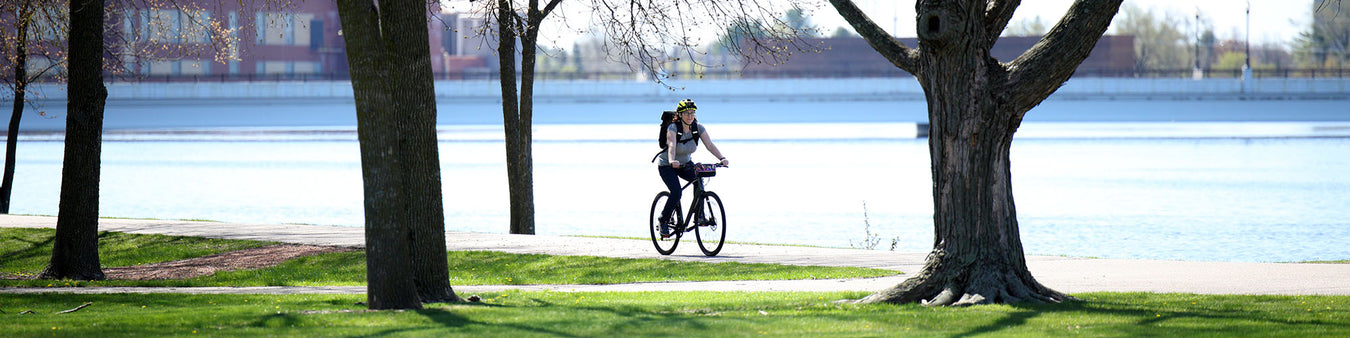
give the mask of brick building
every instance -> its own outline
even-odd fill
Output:
[[[194,80],[203,78],[228,81],[265,79],[346,78],[349,73],[336,3],[323,1],[300,1],[289,3],[286,9],[242,5],[233,1],[214,2],[196,1],[165,8],[114,8],[107,13],[108,27],[106,33],[108,56],[115,67],[150,81]],[[439,74],[464,72],[487,73],[496,68],[495,43],[488,44],[475,32],[480,31],[484,21],[457,14],[437,14],[428,20],[430,55],[433,71]],[[37,40],[29,45],[55,49],[64,44],[62,35],[29,33]],[[41,69],[55,62],[40,56],[28,58],[29,69]],[[14,15],[0,15],[0,26],[15,27]],[[64,32],[60,27],[47,27],[36,31]]]
[[[333,2],[308,1],[295,3],[294,11],[246,11],[229,2],[221,3],[217,13],[206,14],[213,20],[218,20],[239,40],[238,44],[226,46],[226,53],[232,58],[223,64],[204,57],[175,60],[148,60],[133,62],[133,68],[141,74],[151,76],[220,76],[224,78],[282,78],[308,76],[344,78],[349,72],[346,60],[345,42],[340,34],[341,24],[336,6]],[[481,19],[463,19],[459,14],[443,14],[431,18],[428,23],[432,70],[438,74],[460,72],[467,70],[485,72],[496,67],[491,48],[484,50],[477,48],[482,39],[473,33],[485,22]],[[150,22],[166,18],[181,26],[181,22],[188,21],[187,15],[175,10],[161,10],[157,12],[143,11],[129,15],[124,25],[128,27],[154,27]],[[172,40],[179,43],[206,43],[205,39],[179,36]]]

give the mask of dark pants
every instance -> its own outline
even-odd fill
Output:
[[[658,170],[661,178],[667,187],[670,194],[662,213],[663,218],[670,218],[672,212],[677,206],[680,201],[682,192],[680,178],[682,178],[687,181],[692,181],[697,178],[692,166],[684,165],[677,169],[667,165],[668,166],[658,166]]]

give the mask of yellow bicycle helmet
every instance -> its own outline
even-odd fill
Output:
[[[697,107],[692,99],[685,99],[680,101],[676,109],[676,113],[682,113],[688,110],[696,110]]]

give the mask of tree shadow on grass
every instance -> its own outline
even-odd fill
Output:
[[[0,254],[0,262],[10,262],[41,257],[50,257],[51,248],[55,239],[54,232],[52,235],[38,237],[43,239],[34,240],[33,236],[20,237],[16,235],[6,236],[3,240],[7,242],[11,241],[21,243],[26,243],[26,246],[13,251]]]
[[[419,313],[444,327],[451,328],[479,325],[515,330],[520,332],[553,336],[570,337],[601,335],[610,335],[618,333],[648,332],[657,328],[669,328],[673,330],[692,330],[697,331],[710,329],[697,317],[705,314],[683,311],[663,311],[635,305],[591,306],[570,306],[538,298],[527,298],[533,304],[525,305],[467,304],[467,306],[507,309],[522,309],[528,311],[537,311],[540,315],[533,319],[521,322],[491,323],[476,321],[469,317],[457,313],[451,309],[418,310]],[[601,314],[615,318],[603,320],[615,322],[597,331],[570,332],[552,327],[572,327],[586,329],[573,324],[560,322],[556,319],[549,319],[550,314],[560,312]]]
[[[1113,317],[1128,318],[1127,322],[1117,323],[1085,323],[1084,326],[1110,327],[1111,332],[1127,336],[1143,336],[1160,334],[1160,330],[1170,335],[1188,336],[1195,335],[1220,336],[1243,336],[1258,333],[1261,328],[1273,327],[1294,329],[1303,326],[1313,327],[1336,326],[1346,328],[1344,322],[1322,320],[1273,318],[1269,312],[1246,310],[1238,308],[1222,309],[1176,309],[1176,304],[1165,305],[1161,303],[1149,306],[1147,300],[1140,302],[1129,302],[1089,300],[1077,300],[1056,304],[1011,304],[1017,310],[993,322],[953,335],[961,337],[994,334],[1023,325],[1040,316],[1054,313],[1079,314],[1083,317]],[[1216,322],[1227,322],[1232,324],[1218,325],[1171,325],[1164,327],[1158,326],[1168,322],[1187,319]],[[1282,335],[1277,332],[1265,332],[1274,335]],[[1293,331],[1285,334],[1297,333],[1302,331]]]
[[[509,328],[520,331],[552,336],[571,337],[577,336],[565,332],[517,323],[491,323],[476,321],[452,310],[457,307],[482,307],[504,309],[517,307],[504,305],[477,303],[459,303],[448,309],[429,309],[417,310],[416,312],[445,328],[461,328],[474,325]],[[379,335],[409,331],[414,329],[402,329],[383,332]],[[536,303],[547,303],[533,298]]]

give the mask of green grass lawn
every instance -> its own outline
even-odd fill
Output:
[[[659,259],[631,259],[585,256],[556,256],[475,251],[464,252],[450,251],[448,257],[451,285],[598,284],[669,281],[819,279],[873,277],[894,275],[900,272],[891,270],[845,267],[817,267],[762,264],[685,262]],[[363,251],[313,255],[292,260],[275,267],[253,270],[228,271],[209,276],[180,280],[124,281],[94,281],[0,280],[0,286],[38,287],[55,286],[324,286],[365,285],[365,259]],[[104,232],[100,234],[100,258],[103,266],[123,266],[176,260],[274,243],[153,235],[140,235]],[[0,274],[27,276],[39,273],[50,260],[51,240],[54,229],[0,229]]]
[[[413,311],[369,311],[357,303],[365,300],[363,295],[200,295],[158,294],[74,295],[70,294],[6,295],[0,299],[0,321],[11,336],[92,336],[111,333],[133,336],[243,335],[314,336],[697,336],[953,336],[976,335],[1041,337],[1074,335],[1095,336],[1177,336],[1350,337],[1350,296],[1208,296],[1181,294],[1112,293],[1078,294],[1082,302],[1042,305],[998,305],[957,308],[927,308],[916,305],[858,305],[833,303],[837,299],[862,297],[863,293],[701,292],[615,292],[609,293],[501,292],[482,295],[484,302],[468,304],[428,304],[426,309]],[[75,313],[55,314],[88,302],[93,304]]]
[[[192,237],[132,234],[115,232],[99,232],[100,262],[104,266],[128,266],[184,259],[231,251],[263,246],[276,243],[235,240],[221,240]],[[55,229],[0,228],[0,273],[17,274],[26,274],[40,272],[51,259],[51,250],[55,233]]]
[[[177,294],[0,294],[0,331],[12,336],[93,336],[111,333],[134,336],[226,335],[231,336],[665,336],[1031,336],[1253,336],[1321,337],[1350,336],[1350,296],[1266,296],[1118,293],[1076,294],[1082,301],[1059,304],[975,306],[960,308],[928,308],[916,305],[860,305],[835,303],[840,299],[858,299],[866,292],[617,292],[587,293],[506,291],[480,294],[482,303],[430,304],[417,311],[367,311],[364,295],[199,295]],[[451,252],[452,285],[604,283],[662,280],[711,280],[855,277],[894,274],[888,270],[799,267],[757,264],[675,262],[664,260],[505,254],[488,252]],[[356,252],[319,255],[295,260],[274,268],[233,272],[183,281],[163,281],[137,285],[361,285],[364,279],[364,258]],[[101,233],[101,253],[104,265],[128,265],[173,260],[268,244],[261,242],[208,240],[202,238]],[[0,229],[0,273],[29,274],[41,269],[50,255],[51,230]],[[129,282],[0,281],[0,286],[60,284],[99,285]],[[71,313],[58,313],[88,303],[87,307]]]

